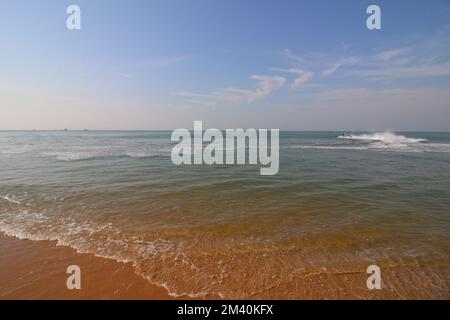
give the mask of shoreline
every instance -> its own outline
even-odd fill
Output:
[[[99,257],[92,253],[80,253],[72,247],[60,245],[54,240],[36,240],[22,239],[0,232],[0,300],[175,300],[196,300],[211,299],[230,300],[212,295],[193,297],[187,295],[173,296],[163,287],[153,284],[137,273],[134,265],[130,262],[122,262],[109,258]],[[383,273],[383,290],[368,291],[365,287],[367,276],[364,270],[356,272],[320,272],[303,277],[301,286],[297,288],[301,300],[330,299],[334,300],[373,299],[377,300],[404,299],[448,299],[448,292],[444,290],[448,279],[446,273],[442,274],[440,282],[441,288],[435,287],[423,286],[423,291],[415,286],[404,286],[405,282],[412,284],[417,281],[417,271],[400,268],[393,268]],[[69,290],[66,285],[69,275],[66,271],[69,265],[78,265],[81,271],[81,290]],[[281,292],[276,290],[261,296],[250,295],[245,298],[255,300],[266,299],[300,299],[286,294],[293,294],[294,287],[286,288]],[[335,284],[331,289],[326,287],[331,283]]]
[[[22,300],[35,299],[39,300],[106,299],[138,299],[161,300],[174,299],[164,288],[154,285],[136,273],[132,264],[95,256],[89,253],[78,253],[75,249],[65,246],[58,246],[55,241],[46,240],[36,241],[9,236],[0,231],[0,295],[0,300],[13,300],[18,299]],[[67,290],[66,282],[70,274],[66,274],[66,270],[69,265],[78,265],[81,270],[81,290]],[[177,299],[189,299],[189,297],[177,297]]]

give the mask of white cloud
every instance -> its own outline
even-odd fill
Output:
[[[260,99],[270,94],[270,93],[279,89],[285,84],[286,80],[284,77],[276,76],[265,76],[253,75],[251,78],[254,80],[259,81],[258,89],[256,91],[252,92],[248,95],[248,101],[254,101]]]
[[[411,49],[409,48],[398,48],[400,49],[384,51],[380,53],[375,56],[375,59],[381,61],[388,61],[405,53],[409,51]]]
[[[357,64],[360,60],[359,58],[355,57],[352,57],[348,58],[342,59],[323,71],[323,75],[325,76],[329,76],[333,74],[344,65],[352,65]]]
[[[297,88],[299,87],[314,76],[314,73],[312,72],[304,72],[301,76],[295,79],[292,85],[292,88]]]
[[[283,72],[295,74],[299,75],[293,82],[291,86],[294,89],[299,87],[305,83],[307,81],[313,78],[314,76],[314,72],[306,71],[303,70],[299,68],[294,67],[294,68],[283,69],[281,68],[273,68],[273,70]]]
[[[227,105],[238,105],[244,102],[249,103],[259,100],[267,96],[271,93],[278,90],[285,84],[286,80],[284,77],[276,76],[252,75],[250,78],[258,82],[256,90],[250,90],[235,88],[232,87],[219,90],[208,93],[184,92],[176,92],[175,95],[191,99],[185,101],[193,103],[196,102],[200,104],[214,106],[220,103]]]

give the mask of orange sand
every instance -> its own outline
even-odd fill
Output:
[[[37,241],[21,240],[0,234],[0,299],[167,299],[171,298],[164,289],[153,285],[134,273],[132,265],[98,257],[91,254],[79,254],[73,248],[57,246],[55,242],[47,241]],[[70,265],[78,265],[81,269],[81,290],[69,290],[66,286],[67,275],[66,268]]]
[[[0,234],[0,299],[151,299],[155,300],[166,299],[173,299],[166,290],[152,284],[135,273],[133,265],[95,256],[91,254],[81,254],[69,247],[57,246],[55,241],[39,241],[21,240]],[[448,273],[441,270],[440,276],[430,273],[432,286],[424,284],[424,273],[406,268],[387,268],[383,275],[383,281],[386,285],[383,290],[368,290],[365,286],[367,276],[362,266],[359,272],[336,272],[332,273],[320,272],[294,279],[279,287],[275,286],[263,294],[255,295],[247,295],[242,298],[253,299],[329,299],[448,299]],[[81,290],[69,290],[66,286],[67,277],[66,270],[69,265],[78,265],[81,269]],[[182,299],[187,297],[177,297]]]

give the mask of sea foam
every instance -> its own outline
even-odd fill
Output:
[[[358,134],[342,135],[338,137],[339,139],[354,140],[375,141],[382,142],[386,144],[393,144],[406,143],[404,144],[417,143],[426,142],[428,139],[420,138],[411,138],[401,135],[390,132],[377,132],[379,133],[363,134]]]

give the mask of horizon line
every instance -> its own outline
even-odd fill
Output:
[[[175,130],[180,128],[176,128],[174,129],[0,129],[0,132],[114,132],[112,131],[119,132],[166,132]],[[277,129],[281,132],[385,132],[424,133],[450,133],[450,130],[446,131],[438,130],[398,130],[390,129],[368,130],[356,129],[358,130],[342,129],[337,129],[333,130],[329,129],[323,130],[313,130],[291,129]],[[238,127],[232,129],[268,129],[266,128],[246,128]],[[229,128],[216,128],[222,130],[231,129]],[[189,129],[189,131],[193,131],[193,129]],[[278,128],[272,128],[273,130]]]

